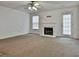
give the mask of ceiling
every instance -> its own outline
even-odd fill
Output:
[[[40,1],[38,2],[41,6],[41,10],[40,8],[41,11],[54,9],[58,8],[62,8],[72,6],[79,5],[79,1]],[[24,11],[24,9],[30,1],[0,1],[0,6],[3,6],[15,9],[22,11]]]

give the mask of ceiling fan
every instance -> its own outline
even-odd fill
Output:
[[[28,3],[28,10],[34,11],[33,10],[37,11],[40,6],[39,3],[35,2],[36,1],[31,1],[31,3]]]
[[[37,2],[39,1],[32,1],[28,3],[27,3],[26,7],[24,9],[30,12],[31,14],[31,12],[35,12],[39,11],[41,7],[39,3]]]

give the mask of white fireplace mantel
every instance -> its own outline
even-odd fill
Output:
[[[41,36],[52,37],[56,37],[55,33],[56,29],[56,24],[54,23],[42,23],[41,26],[41,35],[40,33]],[[44,27],[49,27],[53,28],[53,35],[45,35],[44,32]]]

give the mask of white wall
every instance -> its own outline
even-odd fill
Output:
[[[29,33],[29,14],[26,13],[26,16],[24,12],[19,11],[9,8],[0,6],[0,39],[1,39],[14,36],[21,35]]]
[[[41,21],[40,25],[41,29],[40,30],[40,34],[43,35],[43,27],[45,26],[49,26],[45,23],[53,23],[48,25],[50,26],[51,24],[53,28],[54,25],[55,26],[54,29],[54,35],[57,36],[61,36],[62,34],[62,15],[65,13],[71,13],[72,15],[72,37],[77,38],[79,38],[78,35],[79,37],[78,24],[78,7],[72,7],[68,8],[65,8],[61,9],[51,10],[43,12],[40,13],[40,23]],[[48,19],[46,16],[52,16],[52,17]]]
[[[77,17],[77,21],[74,20],[75,24],[76,23],[74,27],[75,28],[76,28],[75,32],[76,30],[76,34],[74,34],[75,37],[79,39],[79,8],[78,6],[76,14],[78,15],[74,15]]]

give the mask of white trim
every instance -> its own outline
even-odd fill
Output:
[[[11,35],[0,37],[0,40],[3,39],[14,37],[27,34],[29,33],[18,33],[20,34]]]

